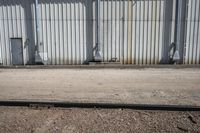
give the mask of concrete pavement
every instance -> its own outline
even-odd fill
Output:
[[[110,103],[119,103],[142,104],[154,104],[187,105],[196,105],[200,106],[200,68],[183,68],[177,69],[169,68],[144,68],[142,69],[0,69],[0,100],[18,100],[51,101],[78,102],[87,102]]]

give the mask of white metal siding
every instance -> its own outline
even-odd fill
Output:
[[[185,64],[199,64],[200,62],[200,1],[198,0],[189,0],[188,3],[188,10],[186,24],[186,30],[187,28],[185,43]]]
[[[94,40],[93,42],[93,30],[92,32],[93,19],[91,14],[92,12],[92,7],[88,4],[91,4],[91,0],[86,1],[80,0],[54,0],[56,1],[48,0],[41,0],[40,3],[40,17],[39,15],[41,34],[40,33],[41,40],[41,44],[40,51],[47,53],[48,57],[48,64],[82,64],[87,61],[88,57],[91,59]],[[85,27],[90,26],[87,28]]]
[[[101,3],[101,31],[102,35],[101,36],[101,40],[103,55],[103,61],[109,61],[113,58],[117,58],[117,60],[125,64],[155,64],[160,63],[163,55],[162,51],[164,43],[164,35],[163,37],[164,29],[164,23],[165,17],[164,19],[165,0],[139,0],[135,1],[129,0],[124,1],[112,0],[103,0]]]
[[[32,55],[34,50],[33,48],[28,48],[29,46],[34,45],[34,41],[29,37],[34,35],[32,34],[34,33],[32,27],[29,27],[32,20],[30,17],[33,10],[32,11],[33,4],[31,0],[26,1],[22,0],[16,0],[18,1],[13,0],[9,0],[3,1],[5,0],[0,0],[0,50],[1,52],[0,59],[1,57],[4,65],[8,65],[12,64],[11,54],[11,49],[10,38],[22,38],[23,44],[23,52],[24,62],[28,62],[29,60],[29,54]],[[25,40],[29,38],[29,41]],[[28,10],[31,10],[29,13]],[[27,43],[25,42],[29,42],[29,44]],[[29,52],[27,51],[30,50]]]

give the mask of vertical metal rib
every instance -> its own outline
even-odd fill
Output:
[[[107,62],[109,59],[109,1],[107,0]],[[111,44],[110,43],[110,45],[111,45]]]
[[[10,47],[9,42],[10,44],[10,38],[7,40],[8,42],[6,46],[6,50],[7,60],[7,65],[10,65],[11,63],[11,59],[10,61],[11,57],[11,53],[8,51],[10,51]],[[6,23],[7,27],[6,25],[7,31],[7,37],[11,36],[10,35],[10,31],[9,22]],[[9,16],[8,11],[9,9],[7,5],[6,8],[6,15],[7,19],[5,19],[9,21]],[[16,24],[16,28],[18,28],[17,21],[18,21],[17,14],[15,17],[17,18],[15,20],[11,18],[11,20],[15,22]],[[15,13],[17,13],[16,6],[15,7]],[[18,37],[18,33],[17,31],[17,35]],[[8,2],[10,2],[9,0]]]
[[[61,61],[60,63],[61,59],[60,60],[61,57],[61,52],[60,47],[61,49],[61,43],[60,38],[61,36],[60,31],[61,33],[60,28],[60,21],[62,21],[60,17],[60,12],[59,14],[60,7],[58,2],[57,7],[57,17],[58,17],[56,21],[57,21],[57,26],[56,26],[58,33],[58,38],[57,36],[58,44],[56,46],[58,54],[57,55],[57,64],[60,65]]]
[[[142,60],[141,64],[145,64],[144,54],[145,54],[144,50],[144,46],[145,44],[144,45],[145,32],[144,34],[145,28],[145,1],[143,1],[143,16],[142,14],[143,17],[141,21],[143,21],[143,25],[142,38]]]
[[[78,30],[79,37],[78,35],[79,39],[79,43],[78,41],[79,45],[77,46],[79,46],[79,50],[77,51],[79,51],[79,55],[78,64],[81,64],[82,61],[81,56],[81,45],[82,45],[80,40],[81,38],[81,29],[80,31],[81,28],[80,21],[82,21],[80,15],[81,14],[80,9],[80,3],[78,3],[78,22],[79,20],[78,26],[79,32]]]
[[[114,30],[115,28],[115,34],[114,32],[115,36],[114,34],[115,38],[114,40],[115,44],[114,42],[115,47],[114,52],[115,50],[114,58],[118,58],[116,57],[117,53],[116,55],[117,51],[117,43],[116,38],[117,40],[116,34],[117,36],[117,30],[116,32],[117,26],[116,27],[117,23],[117,1],[115,0],[115,6],[114,4],[115,14],[115,19],[114,20],[115,26]]]
[[[145,56],[147,65],[148,63],[148,58],[149,60],[148,55],[149,41],[149,11],[150,13],[149,8],[149,0],[148,0],[147,7],[147,21],[146,19],[147,23],[147,33],[146,34],[147,38],[145,39],[147,39],[146,43],[147,41],[146,46],[146,52],[145,50],[146,54],[146,58]]]
[[[118,50],[119,54],[119,58],[120,62],[122,62],[121,59],[122,59],[121,56],[122,55],[121,50],[121,31],[122,33],[121,28],[121,0],[119,3],[119,21],[118,19],[119,23],[119,52]]]
[[[156,41],[158,32],[157,31],[157,0],[155,2],[155,21],[154,19],[155,23],[154,36],[154,47],[153,54],[154,52],[153,59],[153,64],[157,63],[155,62],[156,54],[156,49],[157,45]]]
[[[106,32],[107,30],[106,29],[107,25],[106,27],[106,8],[107,10],[106,5],[106,0],[103,0],[103,15],[102,16],[103,30],[102,34],[103,38],[103,48],[102,46],[103,52],[103,56],[102,54],[103,58],[103,62],[107,61],[106,60],[107,55],[106,46],[107,48],[106,37],[107,39]]]
[[[70,39],[69,34],[69,27],[68,26],[70,23],[68,16],[68,11],[67,6],[68,8],[69,3],[66,3],[66,15],[65,13],[66,17],[66,44],[64,45],[67,45],[66,48],[67,46],[66,51],[66,59],[67,59],[66,63],[69,64],[70,64],[69,60],[70,62],[70,56],[69,49],[70,51],[69,47],[70,43],[69,42],[69,37]]]
[[[153,12],[153,0],[151,3],[151,21],[150,19],[151,23],[151,31],[150,44],[150,64],[154,64],[152,62],[152,45],[153,41],[152,43],[153,32],[152,34],[153,30],[153,27],[152,29],[153,23],[153,15],[154,17]]]
[[[125,58],[124,55],[125,57],[124,52],[125,41],[124,43],[125,37],[125,33],[124,35],[125,29],[125,1],[123,1],[123,12],[122,23],[123,29],[122,30],[123,36],[122,34],[123,38],[122,36],[123,40],[122,38],[122,50],[123,60],[123,64],[125,64]]]
[[[197,33],[197,43],[196,54],[195,58],[196,56],[196,62],[194,63],[199,64],[200,62],[200,45],[199,41],[200,39],[199,38],[200,34],[199,30],[200,26],[199,27],[200,21],[200,0],[199,2],[198,9],[199,7],[198,14],[197,27],[198,32]],[[199,51],[199,56],[198,54]],[[199,60],[198,61],[198,59],[199,59]]]
[[[52,28],[54,32],[52,32],[52,38],[55,40],[51,43],[53,43],[53,48],[52,46],[53,51],[52,49],[53,53],[53,63],[55,66],[56,62],[56,34],[55,37],[53,33],[57,32],[56,31],[56,30],[55,26],[56,28],[55,20],[56,22],[55,18],[56,14],[55,16],[55,4],[53,4],[53,21],[52,19],[53,23],[52,27],[54,28]]]
[[[6,51],[6,37],[5,32],[6,34],[5,29],[6,31],[5,27],[6,29],[5,24],[5,20],[4,7],[2,7],[2,12],[3,24],[4,25],[3,28],[4,35],[3,33],[4,39],[4,45],[3,43],[4,47],[4,61],[7,66],[7,58],[6,54],[7,56]],[[3,48],[2,47],[2,49],[3,49]]]
[[[60,49],[62,50],[62,59],[61,59],[63,64],[66,64],[65,52],[66,48],[64,47],[66,47],[65,40],[65,36],[66,38],[65,31],[64,33],[66,27],[64,25],[65,22],[64,17],[64,2],[61,6],[61,10],[62,14],[61,12],[62,16],[62,26],[61,27],[63,36],[62,34],[62,44],[63,42],[62,47],[64,49]]]
[[[74,59],[74,64],[77,64],[77,43],[76,30],[77,26],[76,25],[77,20],[76,19],[76,2],[74,2],[74,7],[73,5],[74,11],[74,21],[73,19],[74,23],[73,21],[74,25],[74,43],[75,47],[74,49],[74,53],[75,59],[74,57],[75,61]]]
[[[41,38],[42,49],[40,49],[40,52],[44,53],[44,32],[45,34],[44,27],[43,28],[45,21],[43,18],[44,18],[43,13],[44,15],[43,10],[44,10],[42,6],[42,2],[41,4],[40,11],[40,16],[41,16],[38,21],[42,24],[39,25],[41,25],[40,29],[41,27],[41,36],[40,34]],[[44,60],[44,56],[43,55],[42,60]]]
[[[73,38],[73,36],[72,32],[73,34],[72,29],[72,25],[73,27],[72,22],[72,5],[71,0],[69,4],[70,4],[70,12],[69,10],[70,14],[69,12],[70,16],[70,20],[69,18],[70,24],[70,30],[71,34],[70,35],[71,39],[70,37],[71,41],[70,44],[69,44],[71,48],[71,53],[70,51],[71,56],[70,60],[70,64],[73,64],[74,63],[73,58],[73,49],[72,44],[73,46],[72,42]]]
[[[191,0],[190,3],[191,4],[190,7],[190,13],[189,17],[191,18],[188,18],[188,21],[190,21],[189,24],[190,22],[189,29],[189,33],[188,46],[187,50],[188,49],[187,51],[188,53],[187,61],[190,65],[191,64],[190,59],[190,48],[191,42],[190,44],[191,38],[191,27],[192,21],[191,23],[192,10],[192,6],[193,0]]]
[[[82,16],[83,20],[82,25],[83,23],[82,27],[83,25],[83,34],[82,32],[83,40],[83,52],[82,59],[83,57],[83,62],[84,64],[86,59],[85,56],[85,46],[86,48],[85,39],[85,22],[87,22],[85,14],[85,6],[86,2],[87,1],[83,0],[82,11]]]
[[[162,40],[163,39],[161,35],[161,31],[162,33],[161,28],[161,14],[162,16],[161,12],[162,14],[161,9],[162,11],[161,6],[161,2],[163,1],[159,0],[159,26],[158,33],[159,31],[158,36],[158,51],[157,49],[158,53],[158,56],[156,62],[160,63],[160,48],[162,45],[161,43],[160,45],[160,40]]]
[[[132,53],[131,55],[132,51],[132,0],[128,0],[128,15],[127,13],[128,17],[127,32],[128,32],[127,39],[128,44],[127,49],[127,63],[130,64],[132,63],[132,57],[131,59]]]
[[[192,33],[193,31],[192,35],[193,34],[191,43],[192,45],[191,51],[192,50],[191,52],[191,57],[190,58],[192,65],[194,62],[193,63],[194,59],[193,61],[194,56],[193,58],[194,53],[194,49],[195,45],[194,47],[195,43],[195,37],[196,25],[196,21],[195,23],[196,19],[196,7],[197,7],[196,0],[193,0],[195,4],[194,6],[196,6],[192,8],[194,9],[194,11],[193,15],[194,15],[192,18],[191,23],[192,21],[193,25]],[[193,5],[192,4],[192,6],[193,6]]]
[[[135,59],[135,64],[138,64],[138,54],[137,56],[138,51],[137,53],[138,50],[137,47],[138,49],[137,44],[138,46],[137,41],[137,2],[136,0],[135,7],[135,34],[134,32],[135,36],[135,43],[134,41],[135,48],[135,52],[134,50],[135,54],[135,58],[134,61]]]
[[[110,39],[111,37],[110,41],[111,39],[110,43],[111,47],[110,52],[111,52],[110,61],[112,59],[113,53],[113,39],[112,41],[113,37],[113,24],[112,26],[113,19],[113,0],[111,0],[111,14],[110,18],[111,16],[110,25],[111,23],[110,28]]]
[[[141,36],[141,9],[142,11],[141,6],[141,1],[139,1],[139,11],[138,15],[139,13],[138,22],[139,33],[137,34],[139,34],[138,41],[138,64],[141,64],[141,59],[142,61],[141,54],[141,38],[140,40]]]

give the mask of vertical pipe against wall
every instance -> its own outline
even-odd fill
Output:
[[[100,49],[100,0],[96,0],[96,48],[95,59],[94,57],[95,61],[102,61],[102,57]]]
[[[178,22],[178,18],[179,4],[179,0],[176,0],[176,4],[175,13],[175,25],[174,38],[174,43],[178,42],[177,41],[177,30]],[[174,51],[175,53],[176,47],[177,43],[176,45],[175,43],[175,47]]]
[[[38,0],[35,0],[35,17],[36,31],[36,55],[38,55],[39,51],[39,25],[38,12],[39,9],[38,4]]]
[[[174,38],[175,46],[175,50],[174,48],[175,55],[178,54],[179,58],[179,63],[183,63],[184,51],[184,41],[185,25],[186,11],[186,7],[187,3],[186,0],[177,0],[176,7],[176,15],[175,34]],[[175,56],[174,58],[176,58]]]

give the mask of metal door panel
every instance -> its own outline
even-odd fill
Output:
[[[22,39],[11,39],[11,45],[12,59],[12,64],[15,65],[22,65],[23,63],[23,52],[22,48],[23,50],[22,43]]]

